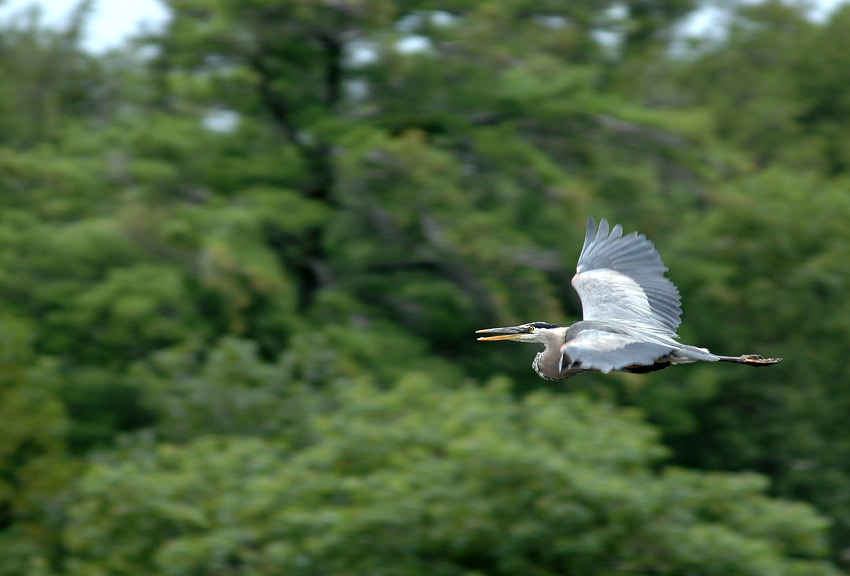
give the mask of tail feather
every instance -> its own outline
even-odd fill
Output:
[[[719,361],[745,364],[756,367],[761,366],[765,366],[777,364],[781,362],[783,358],[765,358],[759,355],[743,355],[738,357],[724,356],[718,356]]]

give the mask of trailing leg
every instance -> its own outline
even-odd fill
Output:
[[[719,361],[744,364],[752,366],[766,366],[780,363],[783,358],[765,358],[759,355],[743,355],[738,357],[724,356],[718,356]]]

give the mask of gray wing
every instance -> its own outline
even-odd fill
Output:
[[[622,227],[618,224],[609,232],[607,220],[601,219],[598,230],[592,217],[588,221],[585,241],[577,265],[577,272],[571,283],[581,298],[584,320],[617,320],[636,323],[649,329],[674,334],[680,323],[681,310],[679,293],[675,285],[663,275],[667,270],[653,244],[645,236],[634,233],[622,236]]]
[[[647,341],[634,336],[590,329],[581,332],[561,347],[563,368],[579,368],[583,370],[596,370],[606,374],[612,371],[634,366],[649,366],[659,359],[672,353],[677,347],[656,342]]]

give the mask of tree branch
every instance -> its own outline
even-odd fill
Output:
[[[262,54],[255,54],[248,57],[249,64],[258,75],[260,79],[259,87],[260,96],[275,122],[283,131],[289,141],[300,150],[304,151],[304,147],[298,138],[298,131],[292,120],[288,103],[281,97],[274,93],[272,73],[263,60]]]

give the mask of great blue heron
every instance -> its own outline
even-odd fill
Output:
[[[678,343],[676,331],[681,317],[680,296],[676,287],[664,274],[667,270],[652,242],[636,232],[623,236],[621,225],[615,225],[610,233],[607,221],[602,218],[598,229],[592,217],[588,221],[586,236],[572,284],[582,301],[583,320],[566,327],[538,321],[510,327],[484,329],[476,332],[494,335],[477,338],[482,341],[513,340],[544,345],[544,350],[536,355],[532,365],[538,375],[547,380],[561,380],[581,373],[621,371],[636,373],[652,372],[672,365],[700,361],[721,361],[761,366],[779,363],[782,358],[764,358],[758,355],[745,355],[734,357],[714,355],[706,349]]]

